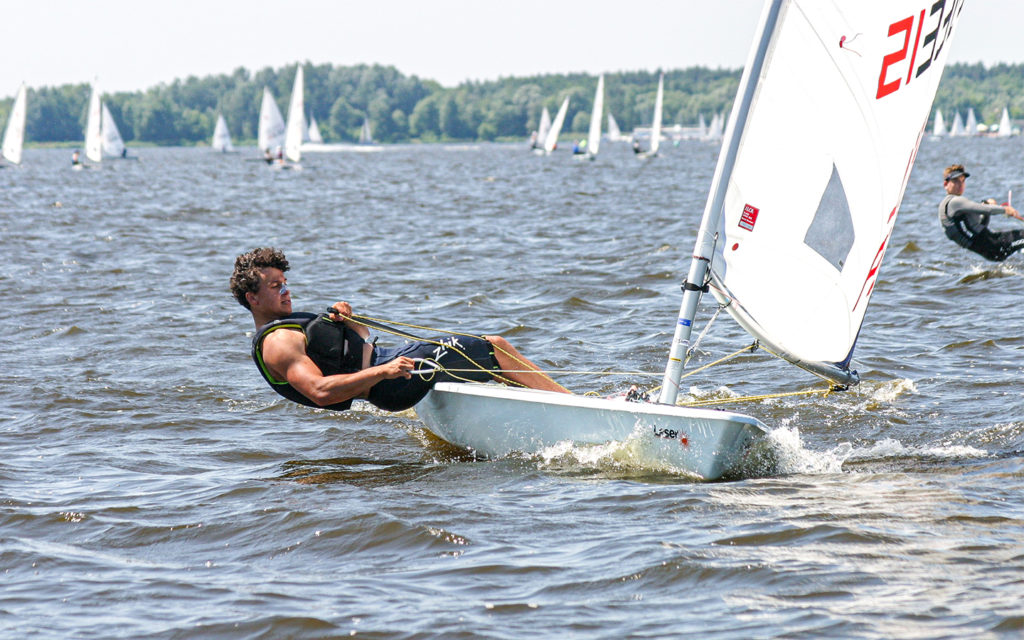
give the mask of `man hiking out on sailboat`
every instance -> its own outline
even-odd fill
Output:
[[[258,248],[237,257],[230,283],[232,293],[238,302],[250,311],[257,329],[252,342],[252,356],[260,372],[273,389],[286,398],[304,405],[342,411],[350,408],[353,399],[364,399],[385,410],[400,411],[416,405],[438,381],[506,381],[532,388],[569,393],[498,335],[478,337],[458,334],[434,340],[410,341],[399,347],[387,348],[368,342],[368,325],[354,317],[348,302],[336,302],[327,314],[293,313],[290,293],[284,273],[290,268],[282,251],[271,248]]]
[[[946,236],[961,246],[975,252],[992,261],[1001,262],[1015,252],[1024,249],[1024,230],[1019,229],[1010,231],[996,232],[987,229],[991,215],[1004,214],[1024,221],[1023,217],[1010,205],[987,204],[975,202],[963,196],[966,178],[970,175],[961,164],[954,164],[944,169],[944,187],[947,195],[939,205],[939,219],[944,229]]]

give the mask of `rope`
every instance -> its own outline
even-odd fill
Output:
[[[431,359],[423,359],[432,367],[433,371],[416,373],[426,380],[432,379],[434,371],[442,371],[463,382],[473,382],[473,380],[453,374],[454,371],[463,373],[481,371],[485,372],[502,382],[509,385],[527,388],[527,385],[502,375],[504,373],[525,373],[542,375],[554,384],[567,391],[563,386],[553,380],[547,372],[531,366],[518,357],[494,343],[490,343],[492,347],[523,367],[523,370],[491,370],[477,363],[464,352],[453,345],[447,344],[435,339],[419,337],[404,331],[392,328],[389,324],[437,333],[443,333],[451,335],[483,339],[477,335],[449,330],[439,329],[399,322],[391,322],[387,324],[381,319],[355,314],[346,317],[354,323],[405,338],[436,345],[452,350],[473,366],[473,369],[450,369]]]
[[[831,387],[827,389],[816,389],[801,391],[751,396],[744,396],[733,398],[710,399],[679,403],[678,406],[697,407],[739,402],[752,402],[787,397],[809,395],[820,395],[825,398],[838,388],[836,387]]]
[[[481,339],[478,335],[393,321],[355,314],[346,318],[357,324],[386,333],[444,347],[459,354],[475,367],[463,369],[448,368],[432,359],[423,359],[420,363],[430,368],[413,372],[429,381],[437,371],[443,371],[455,379],[465,382],[474,382],[469,379],[455,374],[483,371],[507,384],[524,388],[528,386],[500,374],[542,374],[554,383],[551,373],[569,375],[588,375],[658,377],[662,374],[636,371],[594,371],[544,370],[531,367],[513,354],[492,343],[492,347],[524,367],[523,369],[508,369],[490,370],[477,363],[461,350],[456,347],[431,338],[423,338],[390,326],[395,325],[412,329]],[[830,382],[830,388],[729,398],[698,400],[680,403],[676,406],[698,407],[741,402],[753,402],[795,396],[818,395],[825,397],[843,388],[833,384],[824,376],[812,371],[822,379]],[[782,357],[755,341],[751,344],[730,354],[683,374],[682,379],[731,360],[745,353],[761,349],[778,358]],[[720,305],[714,315],[689,351],[687,360],[716,317],[726,305]],[[660,389],[660,385],[649,390],[647,394],[653,394]],[[584,395],[600,395],[595,392],[588,392]]]

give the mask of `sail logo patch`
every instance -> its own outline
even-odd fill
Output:
[[[753,231],[759,213],[759,209],[748,204],[745,205],[738,226],[749,231]]]

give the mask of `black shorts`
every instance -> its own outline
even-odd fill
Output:
[[[1024,230],[1018,230],[995,232],[984,230],[972,239],[967,248],[979,254],[992,261],[1000,262],[1004,260],[1015,252],[1024,248]]]
[[[390,411],[400,411],[412,407],[426,395],[435,383],[443,381],[460,382],[470,381],[485,382],[493,379],[493,373],[500,369],[491,343],[481,338],[462,336],[448,336],[436,339],[439,344],[428,342],[409,342],[401,346],[392,348],[375,347],[370,366],[386,363],[400,356],[425,359],[436,362],[446,369],[459,370],[450,374],[442,370],[427,376],[413,375],[411,379],[399,378],[379,382],[370,389],[367,400],[378,407]],[[416,369],[428,369],[428,365],[418,365]]]

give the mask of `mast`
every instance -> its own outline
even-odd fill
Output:
[[[737,95],[738,100],[731,112],[726,134],[697,238],[687,278],[683,285],[683,298],[663,380],[659,402],[675,405],[686,352],[689,348],[693,321],[703,285],[712,260],[716,234],[733,166],[757,85],[782,7],[786,0],[773,0],[765,6],[761,16],[755,46],[745,67]]]

